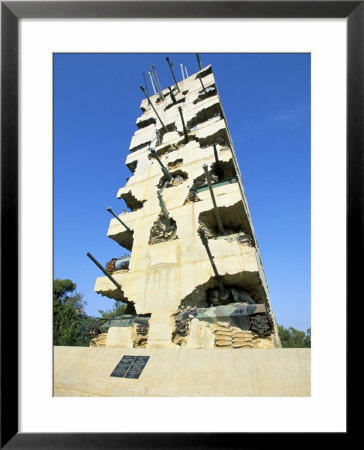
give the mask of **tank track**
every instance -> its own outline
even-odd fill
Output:
[[[251,325],[250,329],[252,331],[260,336],[265,337],[270,335],[273,327],[272,326],[272,322],[270,318],[267,314],[254,314],[249,317],[250,319]]]

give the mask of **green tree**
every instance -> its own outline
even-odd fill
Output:
[[[53,284],[53,300],[65,300],[66,295],[75,291],[76,287],[76,284],[71,281],[72,280],[66,279],[61,279],[55,278]]]
[[[84,313],[83,308],[86,303],[83,299],[83,295],[76,291],[76,284],[68,279],[55,279],[53,283],[53,344],[65,346],[89,346],[88,327],[92,320]]]
[[[308,329],[306,334],[302,331],[297,330],[291,326],[287,329],[280,325],[278,325],[279,335],[281,342],[283,348],[311,348],[311,328]]]
[[[107,311],[99,310],[99,314],[100,314],[102,319],[111,319],[124,314],[127,306],[126,304],[118,301],[115,301],[113,308]]]
[[[304,347],[309,348],[311,348],[311,326],[310,328],[306,330],[306,334],[304,340]]]

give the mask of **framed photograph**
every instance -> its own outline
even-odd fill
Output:
[[[72,2],[13,2],[2,2],[2,250],[1,369],[2,373],[1,416],[1,446],[11,448],[144,448],[148,446],[182,448],[197,445],[204,448],[235,446],[243,437],[246,447],[284,432],[305,433],[316,432],[346,432],[346,299],[353,295],[354,283],[363,267],[359,243],[362,238],[362,200],[363,94],[363,43],[364,7],[362,2],[243,2],[150,1]],[[204,55],[206,65],[209,54],[311,54],[312,106],[311,204],[312,220],[311,262],[313,343],[312,356],[312,394],[308,399],[228,397],[223,399],[213,397],[149,398],[67,398],[53,396],[52,311],[51,295],[53,271],[54,229],[57,211],[53,202],[56,186],[53,182],[61,173],[52,171],[58,154],[52,152],[54,132],[59,116],[53,114],[54,101],[70,101],[73,93],[55,89],[65,77],[56,65],[64,57],[71,68],[78,64],[95,75],[105,61],[85,66],[85,58],[73,58],[69,55],[163,54],[168,55],[194,53]],[[73,208],[83,209],[81,193],[88,196],[87,186],[70,183],[70,190],[80,188],[68,213],[71,222]],[[326,338],[339,323],[342,331],[339,341]],[[280,419],[289,401],[296,418]],[[254,419],[262,408],[269,414],[259,423]],[[334,388],[337,408],[328,408]],[[75,124],[80,116],[87,122],[86,114],[75,111]],[[83,145],[69,136],[71,146]],[[121,62],[120,70],[131,70],[125,62]],[[244,410],[250,410],[250,416],[241,421]],[[86,151],[81,154],[85,164],[89,164]],[[334,371],[336,375],[327,384],[327,376]],[[216,411],[214,421],[207,411]],[[72,164],[72,153],[64,156]],[[228,419],[222,411],[231,411]],[[125,85],[120,88],[126,92],[130,87]],[[119,165],[125,164],[121,155]]]

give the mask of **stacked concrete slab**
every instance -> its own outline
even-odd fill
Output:
[[[249,342],[259,342],[258,348],[280,347],[279,339],[264,271],[233,145],[211,67],[209,66],[177,83],[179,87],[173,86],[141,102],[142,115],[136,120],[137,130],[132,138],[126,163],[133,174],[119,190],[116,197],[124,200],[130,211],[118,216],[132,231],[127,230],[116,218],[111,220],[107,235],[131,252],[128,269],[113,271],[112,276],[121,286],[120,290],[106,276],[96,279],[95,292],[128,304],[127,312],[147,319],[148,327],[143,343],[148,348],[218,348],[215,329],[231,325],[223,317],[212,326],[209,322],[199,320],[196,312],[212,307],[209,298],[210,292],[218,288],[218,280],[197,230],[203,228],[216,267],[224,287],[246,293],[250,304],[259,305],[268,317],[271,326],[269,333],[260,337],[255,331],[244,330]],[[110,328],[108,339],[100,340],[108,346],[138,347],[138,332],[135,324],[121,331]],[[208,167],[218,211],[225,233],[219,233],[217,218],[203,165]],[[190,324],[180,336],[176,327],[176,317],[184,312]],[[161,204],[164,204],[171,227],[167,227]],[[155,153],[171,176],[171,181],[162,170]]]

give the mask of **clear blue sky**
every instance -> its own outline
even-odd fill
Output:
[[[211,64],[235,148],[268,282],[273,307],[278,324],[304,330],[311,326],[310,287],[310,54],[201,54],[202,66]],[[181,80],[180,63],[186,64],[189,75],[199,70],[195,54],[54,54],[54,277],[72,279],[87,302],[86,313],[96,316],[99,309],[111,309],[114,301],[93,292],[95,279],[103,274],[85,255],[89,250],[103,265],[112,258],[123,254],[123,249],[106,235],[111,216],[104,209],[109,206],[118,213],[127,208],[123,200],[116,199],[117,191],[131,174],[125,163],[131,138],[136,129],[135,120],[141,113],[139,108],[143,95],[139,87],[143,82],[142,74],[155,63],[163,89],[174,83],[164,56],[169,56],[174,65],[177,80]]]

